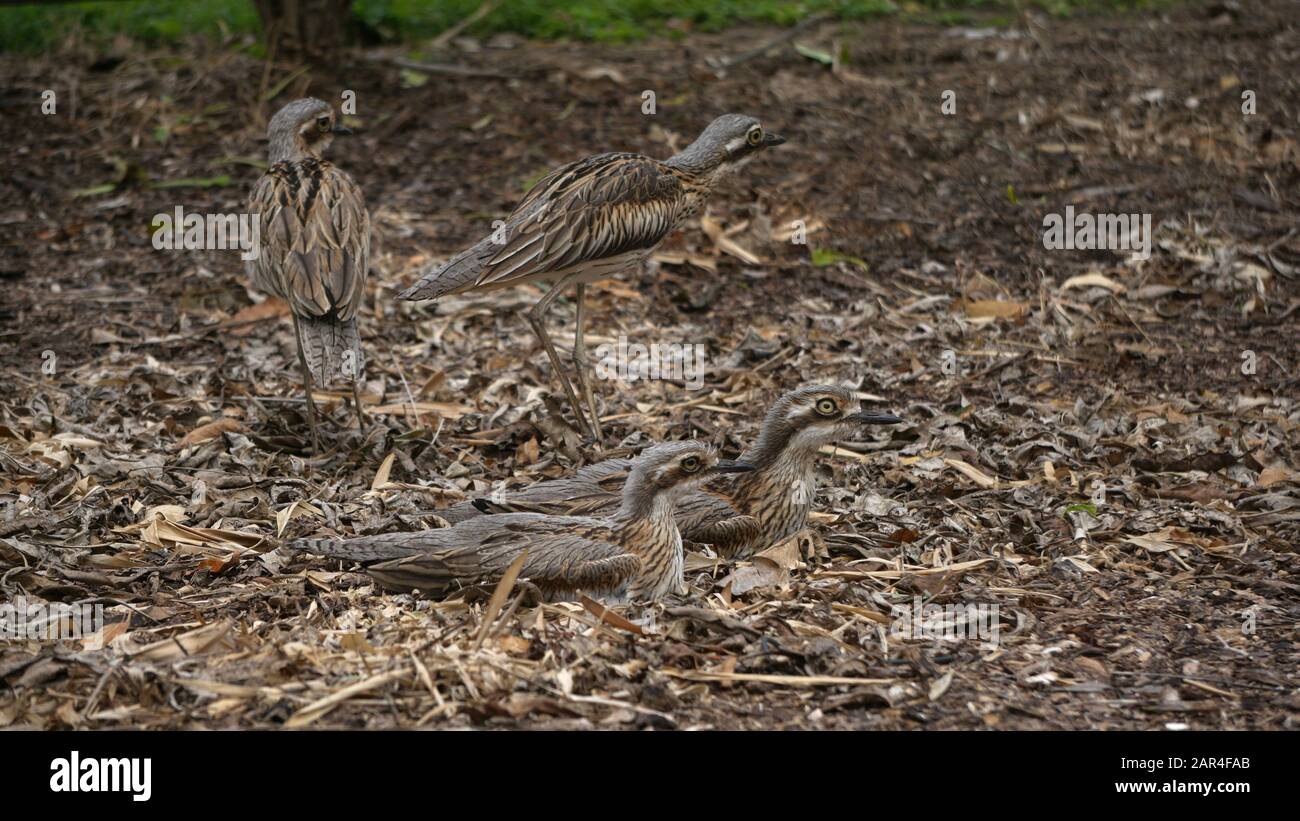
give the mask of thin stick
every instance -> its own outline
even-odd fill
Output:
[[[716,68],[726,68],[734,66],[760,56],[774,48],[792,40],[802,32],[814,26],[831,19],[831,14],[823,12],[811,15],[787,31],[767,41],[755,48],[732,57],[711,57],[706,60],[710,65]]]
[[[367,61],[390,65],[398,68],[407,69],[423,73],[448,76],[486,78],[491,79],[514,79],[516,75],[488,69],[480,69],[450,64],[426,63],[399,58],[392,58],[377,56],[365,56]]]
[[[469,26],[481,19],[494,10],[497,4],[496,0],[485,0],[477,10],[440,34],[430,43],[430,50],[441,50],[465,29]]]

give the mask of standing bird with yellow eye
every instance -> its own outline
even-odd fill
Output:
[[[526,316],[542,343],[574,413],[599,447],[601,440],[600,419],[586,372],[589,368],[583,331],[585,283],[637,268],[678,226],[702,207],[718,182],[768,148],[785,142],[784,138],[766,131],[756,118],[740,114],[727,114],[715,119],[689,147],[664,161],[633,153],[611,153],[592,156],[560,167],[537,183],[506,219],[504,227],[445,262],[421,273],[420,281],[399,295],[402,300],[424,300],[475,290],[495,289],[535,281],[554,282]],[[576,326],[573,353],[575,368],[590,418],[584,417],[571,381],[566,376],[545,326],[545,312],[557,296],[572,283],[577,285]]]
[[[320,453],[320,438],[312,392],[313,382],[325,387],[338,380],[350,381],[359,424],[362,416],[359,387],[365,369],[357,320],[367,275],[370,239],[370,219],[361,190],[349,175],[321,157],[335,135],[352,133],[338,124],[333,107],[319,99],[305,98],[288,103],[271,118],[268,128],[270,166],[258,181],[250,198],[250,211],[259,215],[262,241],[259,254],[246,265],[254,285],[287,301],[291,311],[315,452]]]

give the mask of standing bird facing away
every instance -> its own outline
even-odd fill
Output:
[[[688,148],[664,161],[632,153],[599,154],[562,166],[538,182],[505,220],[504,231],[499,230],[426,273],[398,297],[407,300],[431,299],[467,291],[494,289],[532,281],[553,280],[552,285],[526,316],[545,349],[573,410],[599,446],[600,422],[586,372],[589,368],[583,332],[585,286],[587,282],[637,268],[681,224],[702,207],[718,182],[767,148],[785,142],[782,137],[767,132],[756,118],[739,114],[726,114],[714,120]],[[545,326],[545,312],[559,293],[571,283],[577,286],[576,327],[573,354],[575,368],[591,419],[583,417],[572,383],[565,374]]]
[[[359,423],[362,415],[358,386],[365,368],[357,322],[368,269],[370,220],[361,190],[349,175],[321,157],[336,134],[352,133],[338,124],[333,107],[318,99],[306,98],[288,103],[273,116],[268,126],[270,166],[258,181],[250,197],[250,211],[260,215],[262,246],[258,255],[246,265],[256,286],[285,300],[290,306],[306,395],[308,416],[316,452],[321,450],[312,391],[313,381],[324,387],[339,379],[350,380]]]
[[[705,443],[691,441],[663,444],[648,449],[631,462],[618,504],[603,518],[556,516],[534,513],[509,513],[474,518],[452,527],[428,531],[397,533],[350,539],[302,539],[289,544],[291,550],[372,563],[366,571],[386,588],[401,590],[419,589],[442,596],[461,587],[491,583],[500,578],[521,552],[528,551],[519,576],[534,583],[549,598],[569,597],[578,590],[610,600],[656,600],[684,588],[682,539],[674,521],[673,505],[683,492],[718,474],[753,470],[749,464],[720,460],[713,448]]]
[[[742,557],[782,541],[804,527],[814,499],[814,467],[821,446],[854,437],[864,426],[901,423],[899,416],[865,410],[850,391],[839,386],[810,385],[787,392],[769,407],[758,441],[739,458],[756,469],[740,477],[718,478],[684,495],[676,507],[676,522],[686,541],[709,544],[721,555],[728,558]],[[525,510],[578,515],[599,515],[617,503],[620,485],[625,481],[631,465],[628,459],[610,459],[586,466],[571,477],[549,480],[509,494],[502,501],[474,499],[439,512],[450,522],[460,522],[505,510]]]

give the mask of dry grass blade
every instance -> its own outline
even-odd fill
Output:
[[[476,651],[480,648],[485,640],[496,617],[501,610],[520,573],[528,555],[528,550],[524,549],[511,563],[496,586],[489,602],[484,612],[482,624],[473,646]]]
[[[585,609],[597,617],[603,623],[640,635],[644,635],[644,629],[584,594],[580,594],[580,602]]]
[[[226,432],[243,430],[239,420],[223,417],[195,428],[188,433],[177,444],[182,447],[189,445],[198,444],[215,438]]]
[[[414,416],[422,416],[428,414],[436,414],[447,420],[454,420],[474,411],[472,407],[455,403],[424,401],[415,401],[380,405],[367,409],[369,413]]]
[[[354,696],[374,689],[401,678],[408,672],[404,665],[402,668],[375,675],[367,679],[347,686],[304,707],[288,719],[284,726],[291,729],[304,727],[318,720],[346,700]]]
[[[1072,277],[1062,284],[1061,288],[1062,292],[1073,288],[1094,287],[1102,287],[1114,293],[1122,293],[1127,289],[1121,284],[1100,273],[1094,272]]]
[[[873,457],[866,454],[861,454],[848,450],[840,448],[835,445],[824,445],[819,448],[819,453],[835,458],[845,458],[853,460],[863,464],[867,464],[873,461]]]
[[[893,684],[900,680],[895,678],[863,678],[828,676],[809,676],[712,672],[666,668],[660,671],[669,676],[686,680],[706,682],[712,681],[729,682],[727,681],[764,683],[795,687],[811,687],[841,685],[852,685],[875,686]]]
[[[655,710],[630,702],[598,696],[588,696],[576,694],[567,694],[565,698],[578,703],[595,704],[629,710],[644,715],[652,716],[672,726],[677,726],[677,720],[667,713]]]
[[[233,625],[233,620],[224,619],[218,622],[150,644],[127,654],[133,659],[160,662],[172,661],[201,654],[213,648],[215,644],[225,637]]]
[[[395,459],[395,453],[390,452],[383,460],[372,481],[370,491],[375,492],[384,489],[389,485],[389,479],[393,463]]]
[[[996,488],[999,484],[999,479],[988,475],[966,462],[958,459],[946,458],[943,462],[969,478],[982,488]]]
[[[991,557],[951,564],[947,566],[927,568],[906,568],[902,570],[861,571],[851,570],[837,570],[819,571],[813,574],[816,578],[860,578],[899,579],[905,576],[922,576],[965,571],[993,561]]]

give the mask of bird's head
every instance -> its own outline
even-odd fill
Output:
[[[758,119],[747,115],[731,113],[723,115],[715,119],[690,146],[671,159],[670,163],[698,172],[730,172],[742,167],[750,160],[768,148],[784,143],[785,139],[779,135],[766,131]]]
[[[330,104],[316,98],[302,98],[286,104],[269,120],[268,131],[272,162],[310,157],[319,158],[330,145],[335,134],[349,134],[350,130],[340,125]]]
[[[867,426],[902,423],[903,419],[892,414],[864,409],[854,393],[846,388],[832,385],[809,385],[787,392],[769,407],[755,452],[771,459],[784,453],[805,459],[813,456],[822,446],[836,441],[856,438]]]
[[[640,508],[648,501],[658,498],[674,499],[683,491],[722,473],[735,473],[753,470],[754,466],[746,463],[721,459],[711,445],[697,440],[659,444],[644,450],[634,462],[624,489],[624,503]]]

